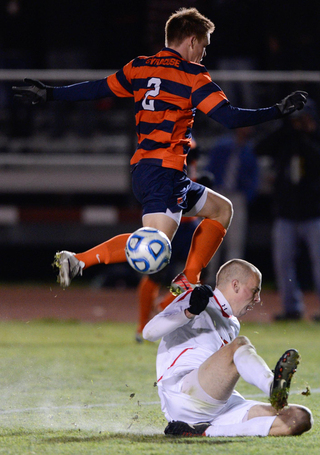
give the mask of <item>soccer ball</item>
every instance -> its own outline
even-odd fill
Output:
[[[160,271],[169,263],[171,256],[171,243],[167,236],[162,232],[156,229],[147,227],[143,227],[131,234],[126,243],[125,251],[128,262],[133,269],[144,274],[152,274]]]

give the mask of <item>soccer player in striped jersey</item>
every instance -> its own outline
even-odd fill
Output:
[[[191,135],[196,109],[228,128],[244,127],[280,118],[302,108],[306,101],[307,92],[294,92],[274,106],[258,109],[242,109],[231,105],[221,88],[213,82],[207,70],[201,63],[215,27],[213,23],[194,8],[182,8],[170,16],[165,27],[165,48],[153,56],[142,56],[135,58],[114,74],[102,80],[82,82],[68,86],[50,87],[38,81],[26,79],[27,87],[13,87],[16,97],[25,99],[35,104],[41,101],[64,100],[76,101],[100,99],[106,97],[132,97],[134,101],[137,139],[137,148],[131,160],[133,191],[143,210],[142,225],[160,229],[172,240],[179,225],[181,216],[198,216],[203,218],[195,232],[184,271],[172,281],[172,291],[177,294],[194,287],[200,280],[201,270],[207,265],[224,238],[232,218],[233,209],[231,201],[210,189],[191,181],[186,174],[186,159],[191,142]],[[66,287],[76,275],[82,275],[83,269],[99,263],[126,262],[125,245],[130,234],[121,234],[85,252],[78,254],[62,251],[56,254],[55,263],[59,269],[59,279],[61,286]]]

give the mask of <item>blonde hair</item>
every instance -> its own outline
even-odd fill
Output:
[[[216,275],[216,287],[222,286],[230,282],[234,279],[238,279],[241,283],[245,283],[253,273],[259,276],[261,281],[262,275],[258,268],[253,265],[247,261],[240,259],[232,259],[221,266]]]
[[[195,8],[186,8],[182,7],[170,16],[166,23],[165,30],[165,45],[169,46],[173,44],[178,45],[187,37],[194,35],[200,40],[206,37],[207,33],[213,33],[215,26],[208,18],[199,13],[199,11]]]

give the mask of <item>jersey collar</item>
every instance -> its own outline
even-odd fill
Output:
[[[165,47],[160,51],[163,52],[168,52],[176,55],[182,59],[184,58],[181,55],[181,54],[174,50],[170,48]]]
[[[213,297],[214,299],[221,309],[222,313],[224,317],[231,317],[233,314],[232,309],[229,303],[219,289],[215,288]]]

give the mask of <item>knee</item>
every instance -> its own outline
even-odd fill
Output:
[[[292,412],[290,418],[286,423],[286,435],[299,435],[311,429],[313,425],[313,419],[311,411],[307,408],[303,406],[298,406],[290,406]]]
[[[233,216],[233,206],[231,201],[225,197],[212,192],[208,196],[208,206],[209,210],[207,212],[206,217],[219,221],[226,229],[228,228]]]
[[[313,424],[313,419],[311,411],[308,408],[300,406],[302,407],[296,407],[295,418],[295,422],[292,426],[292,432],[291,434],[295,435],[299,435],[311,429]]]
[[[233,342],[235,345],[236,349],[240,348],[242,346],[247,346],[245,345],[251,346],[253,346],[252,345],[248,337],[244,336],[237,336]]]
[[[247,349],[248,348],[253,348],[253,347],[249,339],[245,336],[238,336],[230,343],[230,347],[232,347],[233,353],[234,355],[239,348],[243,348],[241,349],[240,349],[239,353]]]
[[[227,229],[229,226],[232,220],[234,211],[233,209],[233,205],[232,203],[229,199],[225,198],[223,201],[221,211],[221,224]]]
[[[301,412],[303,412],[303,432],[308,431],[312,428],[313,424],[313,417],[311,411],[307,408],[302,407]]]

